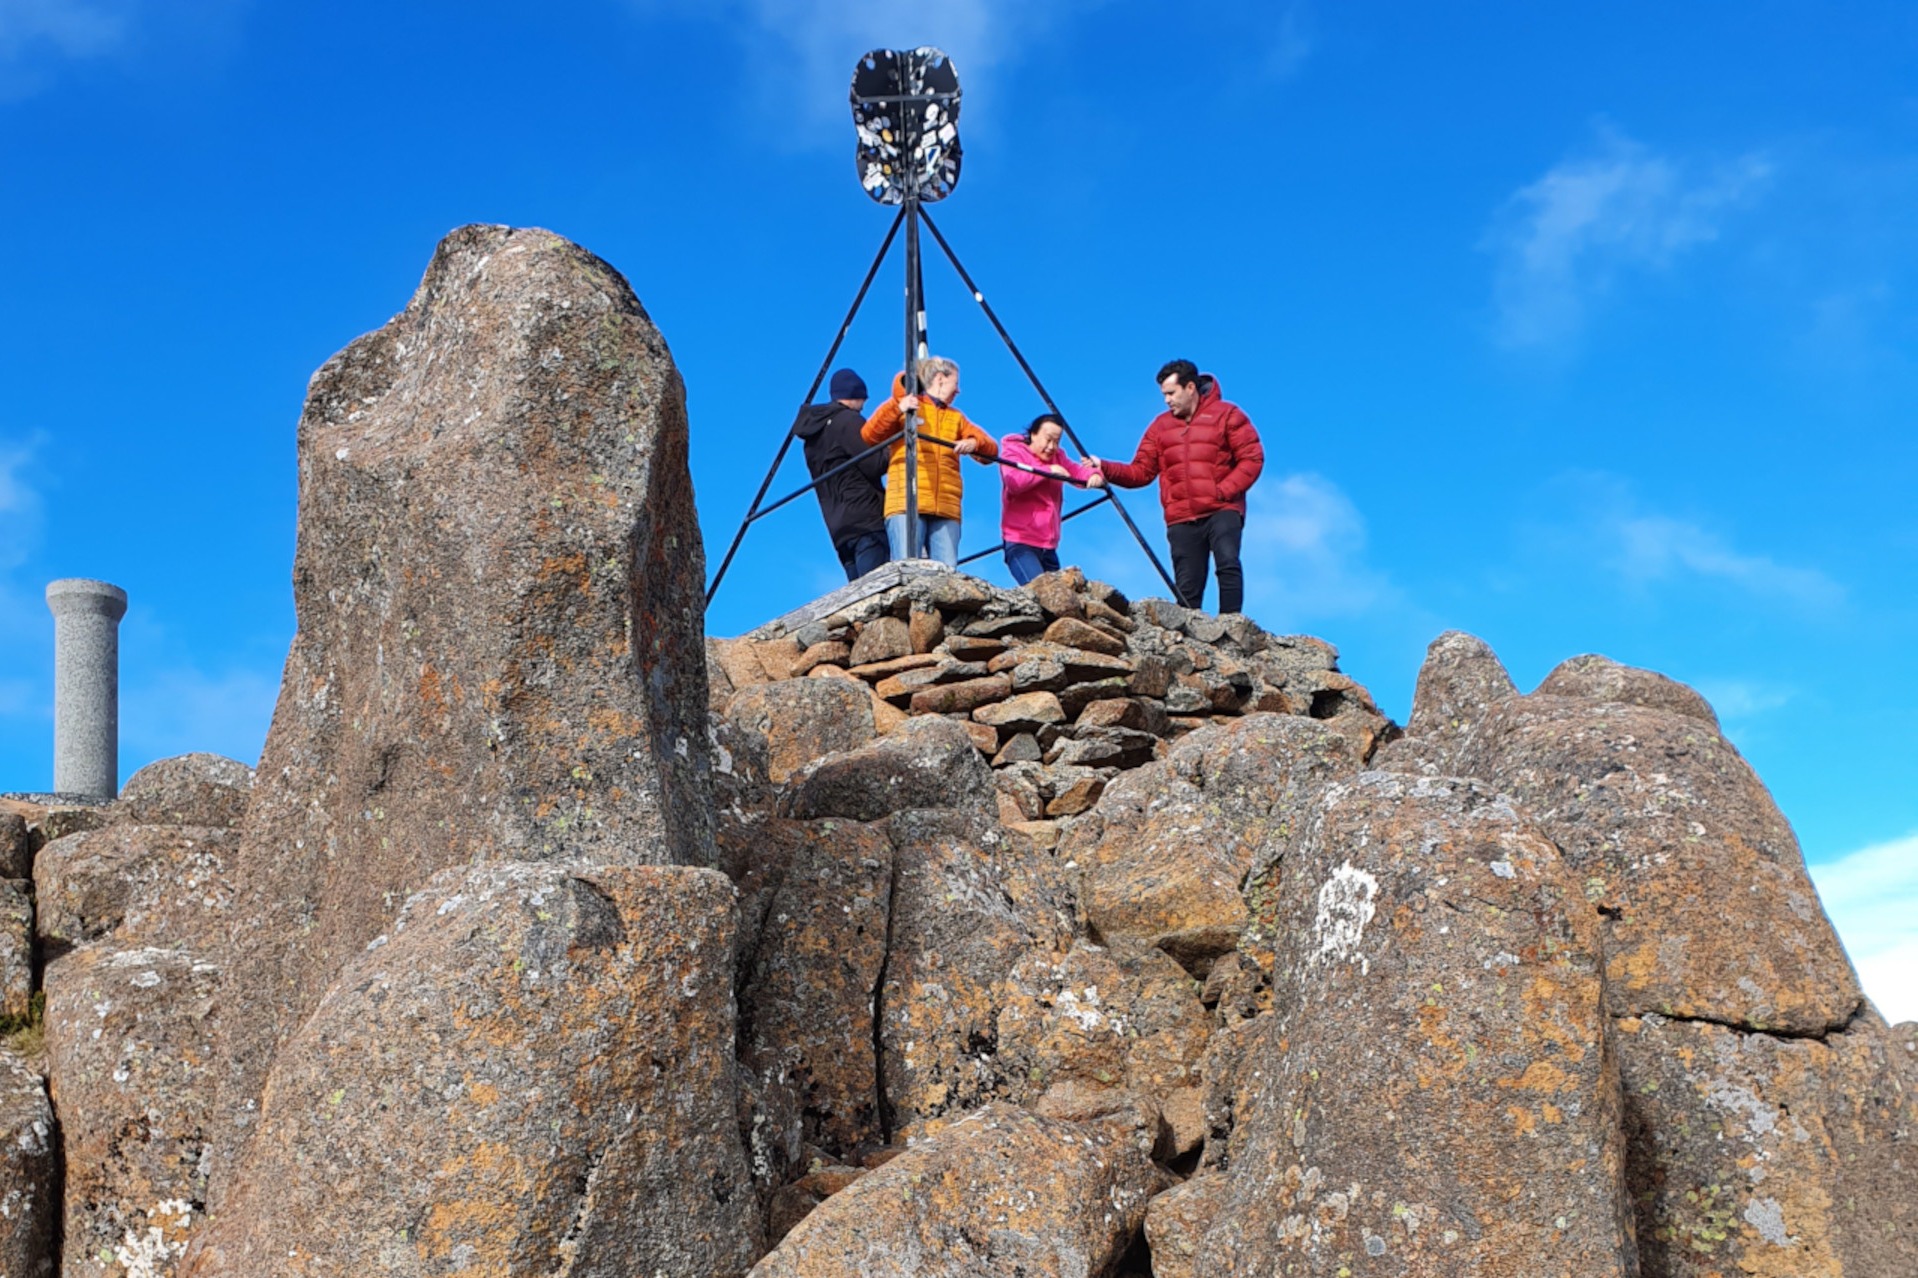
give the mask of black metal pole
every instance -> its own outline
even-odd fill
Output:
[[[897,235],[905,214],[903,208],[891,225],[878,252],[868,270],[837,334],[801,404],[801,408],[811,403],[824,379]],[[706,593],[706,602],[709,606],[737,551],[788,451],[797,425],[797,412],[794,424],[789,429]]]
[[[918,225],[921,215],[916,194],[909,189],[904,202],[903,214],[906,226],[906,259],[905,390],[910,397],[918,395],[917,356],[919,341],[920,282]],[[907,413],[904,421],[906,558],[919,558],[918,449],[917,409]]]
[[[1092,456],[1073,430],[1008,332],[929,214],[920,213],[926,226],[1047,407],[1060,421],[1065,434],[1082,456]],[[1113,506],[1170,591],[1172,598],[1189,607],[1197,607],[1198,603],[1186,604],[1174,581],[1110,486],[1109,480],[1107,494]]]
[[[748,522],[755,522],[770,515],[785,505],[813,490],[828,480],[844,472],[879,450],[889,448],[893,441],[888,439],[866,448],[851,458],[823,473],[801,488],[768,504],[749,517]]]

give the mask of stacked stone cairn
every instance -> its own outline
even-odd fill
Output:
[[[1307,635],[1271,635],[1244,615],[1215,616],[1152,597],[1133,604],[1117,589],[1068,566],[1012,591],[960,574],[934,569],[823,617],[777,620],[741,638],[707,640],[713,709],[723,716],[743,691],[792,678],[837,679],[868,691],[874,728],[883,736],[914,716],[941,716],[959,723],[995,772],[1000,820],[1049,847],[1058,841],[1062,821],[1091,811],[1108,785],[1123,772],[1166,757],[1171,743],[1211,723],[1257,713],[1311,717],[1347,739],[1361,761],[1397,732],[1363,687],[1338,669],[1336,648]]]

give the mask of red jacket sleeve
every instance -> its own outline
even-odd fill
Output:
[[[1232,468],[1219,482],[1219,491],[1228,501],[1240,500],[1262,473],[1264,458],[1261,440],[1255,428],[1243,412],[1235,408],[1226,422],[1226,441],[1234,462]]]
[[[1160,473],[1161,445],[1155,422],[1143,436],[1131,463],[1105,461],[1103,467],[1109,482],[1128,488],[1140,488],[1152,482]]]

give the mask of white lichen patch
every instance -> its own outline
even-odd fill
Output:
[[[1753,1226],[1766,1241],[1776,1246],[1785,1247],[1792,1245],[1795,1240],[1785,1230],[1782,1206],[1776,1200],[1768,1198],[1753,1198],[1743,1214],[1745,1221]]]
[[[1318,947],[1313,962],[1347,962],[1357,955],[1364,931],[1376,912],[1375,899],[1378,892],[1378,881],[1375,876],[1354,866],[1348,861],[1337,867],[1319,891],[1313,928]],[[1361,971],[1369,971],[1369,961],[1360,957]]]
[[[145,1215],[146,1227],[130,1226],[121,1244],[114,1251],[113,1256],[124,1269],[125,1278],[165,1278],[173,1273],[176,1261],[186,1253],[193,1212],[191,1203],[171,1198],[157,1204]]]

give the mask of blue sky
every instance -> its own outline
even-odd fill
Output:
[[[257,757],[292,627],[293,429],[310,371],[405,304],[439,235],[472,220],[545,226],[579,241],[624,271],[669,340],[689,387],[694,472],[711,561],[733,533],[889,219],[856,187],[844,84],[864,48],[939,43],[965,82],[963,180],[935,217],[1093,450],[1125,457],[1158,404],[1151,372],[1177,354],[1211,369],[1264,432],[1270,460],[1247,526],[1248,609],[1270,628],[1321,634],[1401,720],[1425,643],[1447,627],[1479,633],[1528,689],[1562,658],[1596,650],[1701,688],[1794,822],[1874,996],[1897,1016],[1918,1015],[1918,603],[1918,363],[1918,8],[1903,3],[1566,6],[961,0],[884,7],[827,0],[581,0],[565,5],[154,0],[0,0],[0,298],[0,790],[50,784],[50,578],[105,576],[133,596],[123,633],[123,771],[190,748]],[[812,507],[798,503],[758,525],[715,604],[710,629],[734,634],[839,580]],[[928,260],[932,340],[964,366],[963,408],[995,434],[1018,429],[1041,407],[949,270]],[[1065,556],[1140,595],[1155,583],[1116,520],[1099,513],[1069,526]],[[877,286],[844,357],[877,385],[898,366],[897,267]],[[966,547],[995,542],[996,481],[969,468]],[[1157,538],[1151,492],[1128,503]],[[777,491],[804,480],[792,458]]]

